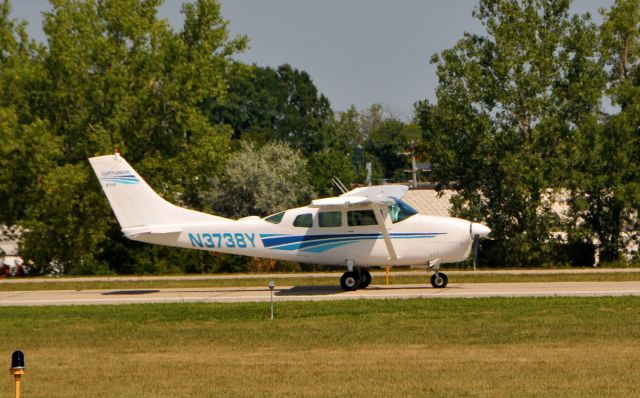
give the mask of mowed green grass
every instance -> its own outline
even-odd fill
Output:
[[[560,298],[423,299],[276,303],[276,320],[268,320],[268,303],[226,304],[177,304],[53,307],[0,307],[0,349],[8,368],[12,350],[21,349],[25,353],[27,369],[23,385],[24,397],[424,397],[635,397],[640,387],[640,297]],[[0,396],[12,396],[12,382],[7,376],[0,389]]]
[[[0,291],[68,290],[117,289],[181,288],[236,287],[267,287],[269,280],[274,280],[277,286],[339,286],[340,273],[327,277],[276,277],[268,279],[253,278],[223,279],[165,280],[144,280],[130,281],[114,279],[109,281],[76,281],[72,278],[46,282],[0,283]],[[448,283],[499,283],[532,282],[606,281],[640,281],[640,270],[637,272],[613,273],[606,272],[583,274],[525,274],[521,275],[513,274],[487,274],[470,272],[466,274],[450,274]],[[429,284],[430,274],[425,271],[423,275],[416,275],[390,274],[390,285],[411,284]],[[385,277],[374,276],[372,284],[385,284]]]

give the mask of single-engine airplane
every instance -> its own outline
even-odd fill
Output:
[[[234,220],[175,206],[159,196],[117,152],[114,154],[89,159],[125,236],[130,239],[155,244],[306,263],[346,266],[347,271],[341,276],[340,285],[345,290],[354,290],[367,287],[371,282],[371,275],[367,268],[401,266],[423,267],[435,271],[431,278],[433,288],[444,288],[448,282],[447,275],[440,271],[440,264],[463,261],[469,256],[472,246],[477,250],[477,240],[490,234],[490,229],[484,225],[457,218],[423,215],[401,200],[409,187],[401,185],[387,185],[356,188],[339,196],[314,200],[307,206],[283,211],[264,218],[252,216]]]

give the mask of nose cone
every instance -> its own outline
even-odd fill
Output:
[[[482,224],[476,223],[472,223],[471,226],[471,233],[472,237],[473,237],[477,235],[482,238],[486,237],[490,234],[491,230],[491,229],[486,226]]]

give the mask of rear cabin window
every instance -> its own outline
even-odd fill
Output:
[[[342,224],[342,213],[338,211],[339,212],[322,212],[318,213],[319,215],[319,227],[340,227]]]
[[[294,220],[293,225],[296,227],[302,227],[309,228],[313,226],[313,221],[312,214],[308,213],[304,214],[301,214],[297,216]]]
[[[347,213],[348,223],[349,226],[358,226],[377,225],[377,223],[374,212],[373,210],[360,210],[356,211],[350,211]]]
[[[265,221],[275,224],[279,224],[282,220],[284,216],[285,212],[281,212],[273,215],[269,216],[265,218]]]

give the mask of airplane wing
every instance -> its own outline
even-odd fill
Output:
[[[369,205],[376,204],[389,206],[396,202],[392,198],[402,198],[406,194],[408,187],[404,185],[381,185],[383,186],[362,187],[356,188],[337,197],[333,197],[313,200],[310,207],[345,207]]]
[[[352,190],[341,195],[340,197],[358,196],[362,196],[372,198],[389,197],[393,197],[400,198],[404,197],[407,191],[408,191],[408,187],[404,185],[378,185],[380,186],[362,187],[356,188]]]
[[[332,197],[313,200],[310,207],[343,207],[364,206],[368,206],[374,203],[378,203],[382,205],[390,205],[394,203],[393,199],[389,197],[372,198],[364,196],[358,196],[355,195],[351,196]]]

